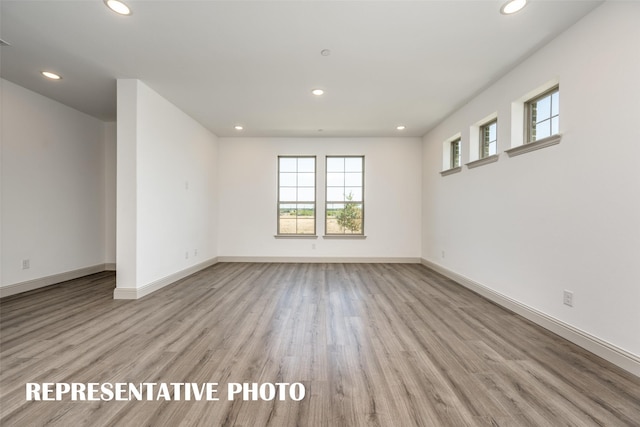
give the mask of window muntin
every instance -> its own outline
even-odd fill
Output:
[[[496,119],[480,127],[480,149],[479,158],[481,159],[497,154],[497,119]]]
[[[325,235],[362,235],[364,231],[364,156],[326,156],[326,198]]]
[[[278,156],[278,212],[277,235],[316,235],[316,188],[315,184],[316,176],[316,156]]]
[[[527,102],[525,110],[526,112],[527,134],[526,142],[533,142],[559,133],[559,87],[555,87],[548,91]]]
[[[461,159],[460,146],[461,140],[459,137],[458,139],[451,141],[451,146],[450,151],[451,155],[450,164],[450,168],[452,169],[460,167],[461,163]]]

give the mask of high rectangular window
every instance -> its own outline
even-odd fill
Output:
[[[496,119],[480,127],[480,150],[479,157],[480,159],[488,157],[497,154],[497,119]]]
[[[450,168],[452,169],[460,167],[461,161],[461,156],[460,147],[461,139],[459,138],[451,142],[450,152],[451,154]]]
[[[533,142],[559,133],[559,87],[556,86],[550,90],[530,100],[525,104],[526,126],[526,142]]]
[[[326,156],[326,201],[325,234],[330,235],[364,235],[364,156],[346,156],[342,157],[332,156]]]
[[[278,156],[278,212],[277,235],[316,235],[316,160],[315,156]]]

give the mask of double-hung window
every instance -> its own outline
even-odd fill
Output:
[[[326,202],[325,235],[364,235],[364,156],[326,156]]]
[[[559,87],[557,86],[548,91],[530,100],[525,104],[526,130],[526,135],[525,142],[534,142],[559,133]]]
[[[460,167],[461,163],[461,153],[460,149],[461,139],[459,138],[452,141],[450,147],[450,168],[452,169]]]
[[[316,156],[278,156],[278,214],[277,235],[316,235]]]
[[[479,158],[481,159],[497,154],[497,119],[493,120],[480,127],[480,143],[479,147],[480,149]]]

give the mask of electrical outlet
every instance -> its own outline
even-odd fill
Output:
[[[312,251],[313,250],[317,249],[316,248],[316,244],[315,243],[311,244]]]
[[[194,257],[198,255],[198,249],[194,249]]]
[[[189,257],[189,253],[187,250],[185,253],[185,259],[188,259]]]
[[[441,256],[444,260],[445,256],[445,252],[446,251],[442,250],[441,255]]]
[[[30,269],[30,261],[29,259],[25,259],[23,260],[22,261],[22,268],[23,270]]]
[[[566,305],[570,307],[573,307],[573,292],[566,290],[564,290],[563,298],[563,302],[565,306]]]

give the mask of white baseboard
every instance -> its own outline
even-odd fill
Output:
[[[108,271],[116,271],[116,263],[105,263],[105,270]]]
[[[0,287],[0,297],[4,297],[32,290],[66,281],[75,279],[92,274],[98,273],[107,270],[106,264],[99,264],[75,270],[57,274],[22,282],[6,286]]]
[[[235,262],[258,263],[400,263],[419,264],[422,260],[417,257],[329,257],[262,257],[240,256],[222,256],[218,258],[218,262]]]
[[[595,354],[629,372],[640,377],[640,357],[564,322],[495,291],[473,280],[452,271],[436,263],[423,259],[420,262],[427,267],[440,273],[467,288],[502,306],[548,330]]]
[[[116,287],[114,290],[114,299],[138,299],[158,290],[179,280],[215,264],[220,261],[215,257],[172,274],[137,288],[120,288]]]

